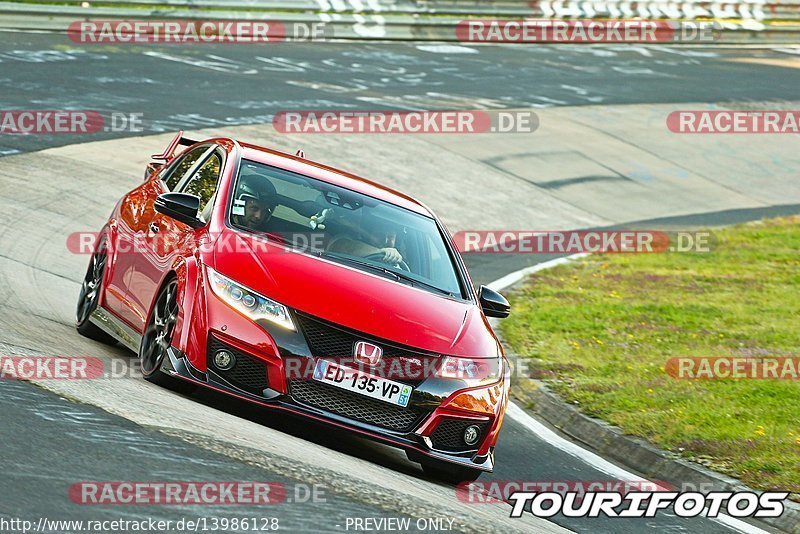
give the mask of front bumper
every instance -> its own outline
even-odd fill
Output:
[[[447,406],[453,397],[471,387],[467,381],[428,374],[407,373],[399,379],[388,374],[383,377],[411,385],[414,389],[406,409],[318,382],[302,372],[297,376],[291,366],[300,363],[313,370],[315,361],[352,355],[356,340],[380,344],[383,349],[382,363],[403,363],[408,367],[442,364],[442,356],[378,339],[295,310],[289,310],[296,329],[289,329],[264,320],[255,321],[240,314],[207,290],[202,290],[194,301],[192,317],[183,329],[179,347],[172,347],[162,370],[174,376],[265,407],[278,409],[345,429],[375,440],[405,449],[411,455],[417,453],[439,460],[485,471],[493,470],[493,451],[507,399],[508,380],[502,379],[493,386],[491,408],[481,399],[470,399],[478,408],[466,407],[456,399],[452,406]],[[221,348],[231,351],[247,365],[225,371],[216,367],[212,355]],[[483,432],[478,442],[470,446],[456,439],[463,435],[463,425],[477,424]]]
[[[172,376],[267,408],[280,410],[353,432],[367,438],[406,450],[410,454],[417,453],[434,459],[484,471],[491,472],[494,466],[493,447],[488,447],[481,453],[478,448],[474,450],[447,450],[437,449],[434,434],[442,422],[462,420],[484,426],[487,435],[494,421],[491,417],[467,416],[463,414],[441,413],[438,406],[425,409],[414,405],[420,416],[404,429],[394,429],[345,416],[315,404],[320,404],[293,392],[290,384],[288,393],[267,387],[257,393],[253,390],[247,391],[236,385],[210,368],[203,372],[193,366],[185,354],[174,347],[170,347],[169,356],[162,365],[162,371]],[[371,399],[364,397],[367,402]]]

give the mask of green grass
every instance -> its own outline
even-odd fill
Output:
[[[800,495],[800,380],[692,380],[671,378],[664,370],[668,358],[682,356],[800,356],[800,216],[738,226],[715,232],[715,243],[710,253],[687,253],[594,255],[570,264],[539,272],[510,296],[514,312],[501,326],[505,338],[515,352],[531,360],[530,367],[567,401],[576,402],[583,412],[619,426],[625,433],[646,438],[652,443],[739,479],[760,490],[779,489]]]

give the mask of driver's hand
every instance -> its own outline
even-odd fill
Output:
[[[384,255],[384,261],[390,264],[395,265],[399,264],[403,259],[401,254],[394,248],[388,247],[379,249],[379,252],[382,252]]]

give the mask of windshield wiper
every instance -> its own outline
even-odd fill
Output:
[[[410,282],[416,285],[420,285],[431,289],[443,294],[456,298],[458,296],[451,292],[434,285],[421,281],[409,275],[402,271],[398,271],[392,270],[387,268],[386,270],[394,275],[399,278]]]
[[[415,285],[423,286],[442,294],[455,298],[457,295],[431,284],[419,280],[401,271],[398,271],[359,259],[330,252],[319,252],[319,256],[326,256],[345,261],[354,264],[365,267],[392,277],[397,281],[405,281]]]
[[[316,254],[321,257],[328,257],[368,268],[374,271],[382,273],[393,277],[397,281],[401,280],[397,273],[384,267],[356,258],[327,251],[320,251]]]

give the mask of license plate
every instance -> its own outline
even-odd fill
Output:
[[[316,364],[313,376],[315,380],[386,402],[404,407],[408,405],[413,388],[401,383],[371,375],[358,370],[342,366],[327,360],[319,360]]]

